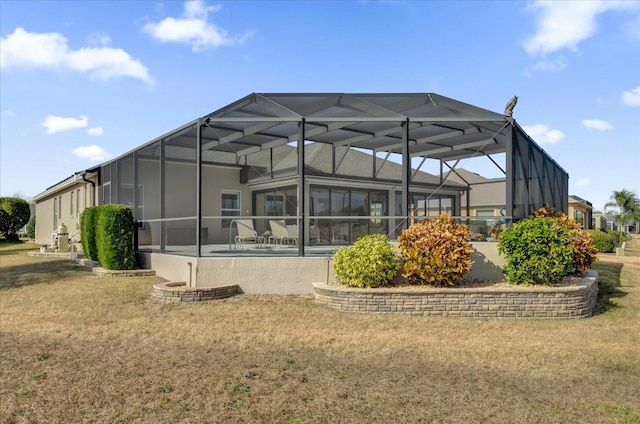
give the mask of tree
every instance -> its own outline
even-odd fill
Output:
[[[0,197],[0,208],[6,213],[5,217],[3,213],[0,231],[5,239],[17,239],[17,233],[19,229],[25,226],[29,219],[31,214],[28,202],[24,199],[13,197]]]
[[[637,195],[637,194],[629,190],[623,189],[619,191],[614,191],[610,197],[610,201],[604,205],[605,209],[615,208],[617,211],[613,215],[614,220],[618,223],[621,231],[625,232],[627,222],[632,222],[636,220],[640,214],[640,200]]]

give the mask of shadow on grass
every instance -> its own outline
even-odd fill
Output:
[[[74,262],[67,259],[49,261],[3,267],[0,274],[0,290],[24,287],[36,284],[51,283],[61,279],[77,276],[80,273],[86,273],[89,271],[84,267],[80,266]]]
[[[0,241],[0,256],[10,255],[23,253],[29,250],[35,250],[39,246],[32,243],[25,243],[21,241]]]
[[[598,283],[599,287],[598,296],[594,310],[594,315],[601,314],[615,309],[620,306],[611,301],[611,299],[624,297],[628,294],[620,289],[621,285],[620,275],[623,265],[618,263],[606,262],[599,262],[592,265],[593,269],[598,272]]]

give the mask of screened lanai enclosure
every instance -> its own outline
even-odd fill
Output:
[[[504,216],[496,217],[508,222],[525,218],[534,210],[548,204],[560,211],[568,212],[568,174],[540,148],[508,114],[496,113],[435,94],[338,94],[315,93],[253,94],[184,125],[100,167],[99,202],[131,205],[138,224],[138,250],[192,256],[292,254],[300,256],[331,253],[337,245],[349,245],[364,234],[383,233],[393,239],[412,222],[445,213],[463,221],[471,219],[468,209],[474,198],[473,184],[446,179],[468,159],[481,160],[499,171],[505,179]],[[463,194],[468,200],[463,210],[460,200]]]

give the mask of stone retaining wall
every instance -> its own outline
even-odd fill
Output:
[[[436,317],[492,318],[515,319],[573,319],[586,318],[592,315],[598,293],[597,272],[590,271],[576,286],[554,287],[517,286],[502,288],[387,288],[361,289],[327,285],[323,283],[314,283],[315,304],[344,312],[416,315]]]
[[[122,270],[110,270],[100,267],[93,267],[92,270],[93,274],[100,276],[107,277],[131,277],[152,276],[156,276],[156,271],[149,269],[144,269]]]
[[[240,293],[238,285],[232,285],[219,287],[203,288],[187,288],[185,282],[167,282],[154,284],[152,297],[160,301],[176,303],[185,302],[195,302],[228,298]]]

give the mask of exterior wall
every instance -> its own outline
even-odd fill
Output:
[[[91,185],[80,179],[64,185],[59,190],[51,189],[45,196],[37,197],[35,201],[36,207],[36,233],[35,242],[39,244],[51,244],[51,233],[56,231],[59,226],[64,223],[67,227],[69,233],[76,233],[72,240],[80,241],[80,225],[81,215],[85,208],[93,205],[94,196]],[[73,210],[72,207],[72,196],[73,198]],[[55,217],[54,210],[56,211]]]
[[[266,258],[252,257],[217,258],[196,258],[173,255],[152,253],[138,253],[138,257],[142,267],[155,270],[156,274],[173,282],[185,282],[188,288],[199,288],[218,287],[230,285],[237,285],[242,293],[253,294],[275,294],[279,295],[300,294],[312,294],[313,290],[312,282],[317,281],[329,282],[333,277],[329,259],[325,257],[270,257]]]
[[[603,230],[605,230],[609,228],[608,222],[607,218],[600,214],[596,214],[593,218],[594,224],[594,229]]]
[[[198,263],[198,276],[197,287],[207,287],[227,285],[231,284],[238,285],[243,293],[252,294],[274,294],[278,295],[301,294],[313,294],[312,282],[317,281],[329,281],[330,272],[331,268],[329,258],[323,257],[247,258],[237,257],[235,258],[199,258]]]
[[[216,257],[200,258],[154,253],[138,253],[139,262],[143,268],[153,269],[156,274],[173,282],[185,282],[187,288],[204,288],[237,285],[243,293],[254,294],[275,294],[280,295],[313,293],[313,282],[329,283],[336,280],[333,273],[333,261],[331,257]],[[496,243],[481,242],[473,244],[475,251],[472,257],[474,262],[472,270],[463,278],[472,279],[499,280],[503,278],[502,270],[503,260],[498,256]]]
[[[252,193],[247,184],[240,183],[240,169],[207,166],[203,166],[202,181],[202,227],[208,229],[208,239],[205,243],[223,244],[229,242],[229,229],[222,229],[222,221],[219,219],[206,219],[207,216],[221,216],[221,193],[224,191],[239,191],[241,194],[241,215],[252,215],[253,208],[252,203]]]

